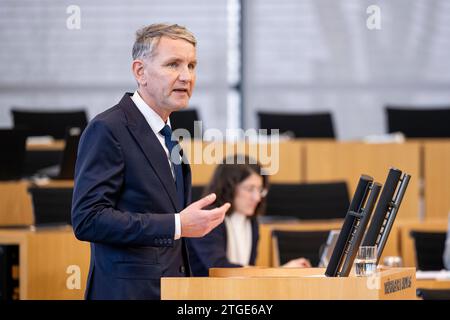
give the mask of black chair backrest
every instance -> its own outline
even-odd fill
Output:
[[[429,289],[417,288],[416,292],[418,297],[422,298],[424,300],[450,300],[450,289]]]
[[[74,179],[75,164],[76,164],[78,146],[81,134],[81,128],[71,128],[67,130],[65,141],[65,147],[62,155],[62,159],[60,165],[60,170],[59,174],[58,179],[63,179],[70,180]]]
[[[197,138],[201,139],[203,137],[195,137],[194,132],[195,134],[195,127],[198,127],[198,124],[196,125],[195,121],[200,121],[198,113],[196,109],[191,108],[187,110],[182,110],[171,113],[170,118],[171,125],[173,131],[177,129],[184,129],[188,131],[192,139]],[[201,134],[199,127],[197,131]]]
[[[419,138],[426,137],[450,137],[450,107],[437,109],[429,109],[397,108],[388,106],[386,109],[388,129],[388,132],[402,132],[407,137]]]
[[[274,230],[272,233],[272,237],[276,239],[279,260],[279,264],[282,265],[293,259],[296,259],[302,257],[309,259],[313,267],[317,267],[320,261],[320,257],[321,251],[325,245],[328,237],[329,231],[288,231]]]
[[[31,176],[37,173],[41,170],[48,167],[52,166],[56,166],[60,164],[63,151],[61,150],[27,150],[26,152],[24,168],[24,176]]]
[[[0,180],[16,180],[21,178],[23,174],[23,169],[25,157],[26,147],[26,134],[23,130],[5,129],[0,129],[0,148],[1,152],[0,159]]]
[[[19,109],[13,108],[11,111],[15,128],[26,129],[29,136],[44,136],[48,135],[53,137],[56,139],[63,139],[65,135],[67,128],[74,127],[78,127],[83,130],[87,124],[87,116],[84,109],[63,111],[31,110]]]
[[[445,269],[443,262],[443,253],[445,248],[446,232],[427,232],[411,231],[410,235],[414,240],[415,249],[416,255],[417,269],[423,271],[440,270]]]
[[[29,192],[31,193],[33,206],[34,218],[34,224],[37,226],[66,225],[71,224],[71,209],[73,188],[34,187],[30,187]]]
[[[270,134],[270,129],[279,129],[281,133],[291,132],[296,138],[335,138],[335,134],[332,117],[331,113],[328,112],[324,113],[300,114],[296,113],[274,113],[258,112],[259,124],[259,128],[268,130],[267,134]]]
[[[350,199],[346,182],[333,182],[331,183],[318,183],[296,184],[272,184],[269,189],[267,200],[266,215],[271,216],[287,216],[299,219],[319,220],[324,219],[344,219],[349,207],[349,199]]]

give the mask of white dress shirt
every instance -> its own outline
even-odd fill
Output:
[[[170,156],[169,151],[165,144],[165,138],[160,132],[166,124],[163,120],[141,97],[136,90],[131,98],[139,110],[143,115],[149,125],[161,144],[167,156],[168,161],[171,169],[172,175],[175,181],[175,177],[173,165],[170,160]],[[180,217],[179,213],[175,213],[175,232],[174,239],[176,240],[181,237],[181,224]],[[169,118],[166,123],[171,127]]]
[[[252,231],[250,219],[246,215],[236,212],[235,212],[225,217],[225,221],[227,233],[227,256],[228,260],[232,263],[238,264],[245,266],[249,265],[250,261],[251,252],[252,246]]]

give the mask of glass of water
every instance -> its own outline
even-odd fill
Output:
[[[383,264],[387,267],[402,267],[403,263],[402,258],[399,256],[388,256],[384,258],[384,262]]]
[[[355,268],[356,276],[360,276],[360,277],[373,275],[376,271],[377,266],[376,262],[377,262],[377,246],[361,246],[358,251],[355,261]]]

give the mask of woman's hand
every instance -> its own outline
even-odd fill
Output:
[[[302,258],[297,258],[299,259],[294,259],[281,266],[281,267],[292,268],[310,268],[312,267],[310,262],[308,259]]]

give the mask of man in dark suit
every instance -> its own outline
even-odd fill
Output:
[[[145,27],[137,32],[133,52],[132,70],[138,85],[137,92],[125,94],[118,104],[95,117],[86,128],[80,140],[76,167],[72,214],[72,220],[75,234],[78,239],[91,242],[91,260],[86,293],[86,299],[160,299],[160,277],[191,275],[184,237],[202,237],[222,222],[230,204],[209,210],[201,209],[215,202],[215,194],[210,195],[190,205],[191,183],[190,169],[171,134],[169,114],[187,106],[195,83],[196,53],[196,40],[188,30],[177,25],[156,24]]]

